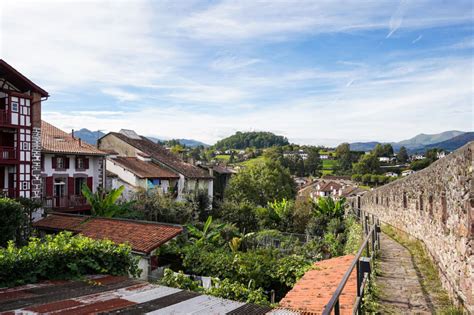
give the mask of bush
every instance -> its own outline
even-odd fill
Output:
[[[28,227],[29,223],[29,219],[25,211],[23,206],[18,202],[14,200],[7,198],[0,198],[0,247],[5,247],[10,240],[15,240],[17,244],[21,244],[23,240],[22,239],[23,231]]]
[[[234,201],[224,201],[220,206],[218,213],[218,216],[225,222],[233,223],[242,231],[256,231],[258,228],[258,220],[256,216],[256,206],[248,201],[242,201],[238,202]]]
[[[160,284],[167,286],[187,290],[198,291],[203,291],[203,288],[199,286],[198,282],[193,280],[188,276],[181,271],[176,273],[170,269],[166,269],[163,277],[160,281]]]
[[[237,282],[233,282],[228,279],[224,279],[218,283],[218,287],[214,287],[206,291],[206,295],[207,294],[218,297],[247,303],[251,303],[261,305],[270,305],[269,301],[262,288],[255,289]]]
[[[31,238],[27,246],[18,248],[10,241],[6,249],[0,248],[0,287],[20,285],[28,283],[33,283],[45,279],[65,279],[78,278],[84,275],[95,274],[128,275],[137,276],[142,272],[138,267],[138,259],[131,254],[131,248],[126,245],[119,245],[107,240],[100,241],[81,236],[74,236],[69,232],[63,232],[55,236],[49,235],[43,240],[36,238]]]

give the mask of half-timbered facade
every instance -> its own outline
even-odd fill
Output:
[[[40,168],[41,128],[41,103],[49,96],[47,92],[35,84],[4,61],[0,59],[0,193],[4,196],[11,197],[40,198],[41,188]]]
[[[41,161],[42,193],[44,204],[44,208],[67,212],[87,212],[90,208],[81,192],[81,188],[85,184],[95,193],[99,187],[104,187],[105,171],[104,165],[106,153],[99,150],[95,147],[67,133],[44,121],[42,123],[42,157]]]

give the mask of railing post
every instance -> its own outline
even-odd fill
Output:
[[[338,298],[335,305],[334,310],[334,314],[336,315],[340,315],[340,311],[339,300],[339,296]]]
[[[363,275],[361,275],[360,268],[360,261],[358,260],[356,265],[357,283],[357,298],[358,298],[362,299],[361,294],[361,290],[360,292],[362,280]],[[357,307],[357,313],[360,314],[362,310],[362,301]]]

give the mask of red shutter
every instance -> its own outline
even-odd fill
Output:
[[[70,159],[67,157],[63,158],[65,159],[65,169],[69,169],[69,168],[70,162],[69,164]]]
[[[93,177],[88,177],[87,180],[87,185],[92,192],[93,190]]]
[[[57,168],[57,159],[54,155],[52,158],[52,168],[55,169]]]
[[[74,195],[75,190],[74,187],[74,178],[72,177],[68,177],[68,181],[67,185],[68,185],[67,189],[68,191],[68,195],[70,196]]]
[[[89,169],[89,159],[88,158],[84,158],[84,162],[83,160],[84,165],[84,169]]]
[[[53,177],[46,177],[46,196],[49,197],[53,196]]]

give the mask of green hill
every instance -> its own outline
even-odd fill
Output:
[[[266,148],[274,146],[279,146],[288,145],[289,143],[287,138],[283,136],[279,136],[274,134],[270,132],[237,132],[237,133],[229,137],[223,139],[217,142],[213,147],[218,150],[239,149],[244,149],[250,147],[254,147],[259,149]]]

